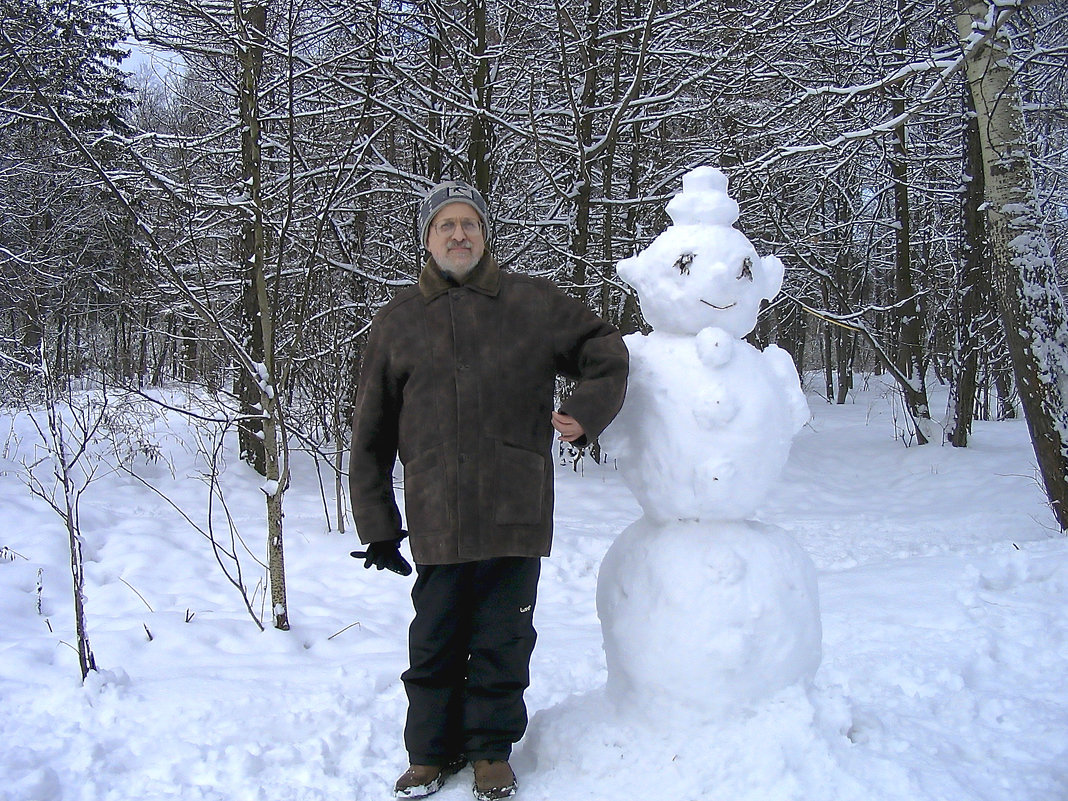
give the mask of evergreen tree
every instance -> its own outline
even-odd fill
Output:
[[[110,197],[103,191],[53,119],[58,114],[70,129],[86,135],[101,161],[116,163],[120,151],[111,134],[122,132],[129,102],[126,75],[118,66],[125,53],[119,46],[124,33],[106,6],[81,0],[2,0],[0,7],[0,220],[0,302],[6,310],[3,352],[16,359],[35,352],[44,341],[63,373],[79,372],[82,360],[70,336],[81,328],[72,316],[91,314],[112,305],[115,295],[106,276],[119,268],[128,249],[127,236]]]

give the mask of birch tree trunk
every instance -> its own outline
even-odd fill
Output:
[[[994,283],[1022,403],[1047,496],[1061,529],[1068,532],[1068,315],[1057,282],[1049,243],[1038,208],[1030,153],[1006,27],[1018,11],[1019,5],[978,0],[954,0],[957,28],[966,59],[965,69],[978,120],[982,148],[990,244],[993,253]]]

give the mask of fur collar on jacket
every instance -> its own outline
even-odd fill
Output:
[[[419,289],[424,301],[428,303],[453,288],[461,285],[488,296],[497,296],[500,286],[500,270],[495,259],[486,253],[465,277],[459,281],[441,271],[433,258],[428,259],[421,272],[418,283]]]

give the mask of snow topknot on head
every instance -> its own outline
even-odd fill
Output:
[[[755,327],[761,301],[775,297],[781,286],[784,273],[782,263],[774,256],[761,257],[748,239],[732,225],[738,219],[738,204],[726,195],[727,179],[723,173],[711,167],[700,167],[683,176],[683,191],[673,198],[667,207],[674,223],[639,254],[618,264],[618,275],[637,290],[644,318],[655,330],[665,333],[693,335],[708,327],[717,327],[736,337],[743,337]]]
[[[683,177],[683,190],[668,203],[666,210],[675,225],[699,225],[706,224],[732,226],[739,217],[739,205],[727,194],[728,180],[725,174],[713,167],[703,166],[694,169]]]

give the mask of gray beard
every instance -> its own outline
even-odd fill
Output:
[[[458,281],[463,279],[477,266],[477,262],[466,267],[446,267],[439,265],[439,269],[445,274],[450,276]]]

